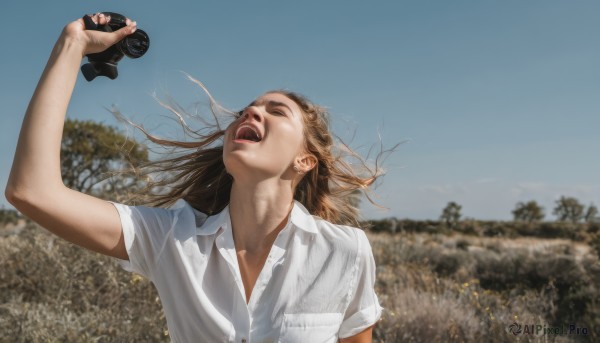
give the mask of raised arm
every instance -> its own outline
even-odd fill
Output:
[[[122,259],[127,259],[119,217],[115,208],[110,203],[67,188],[62,181],[60,165],[60,146],[66,111],[74,88],[79,67],[83,57],[89,53],[101,52],[135,31],[136,27],[135,22],[128,22],[128,26],[111,33],[86,30],[82,18],[67,25],[63,30],[54,47],[27,109],[21,130],[11,171],[5,192],[6,197],[18,210],[50,231],[71,242],[97,252]],[[93,20],[97,23],[104,24],[111,19],[100,15],[93,15]]]

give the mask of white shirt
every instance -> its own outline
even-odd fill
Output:
[[[364,232],[356,228],[332,224],[310,214],[299,202],[295,202],[289,221],[276,238],[247,303],[234,244],[228,207],[218,214],[208,217],[182,200],[183,206],[173,209],[134,207],[114,203],[120,215],[129,261],[120,261],[124,268],[142,275],[153,282],[160,295],[172,342],[239,342],[243,343],[276,342],[337,342],[339,338],[353,336],[377,322],[383,310],[374,291],[375,264],[370,245]]]

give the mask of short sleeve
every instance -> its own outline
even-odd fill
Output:
[[[124,237],[124,241],[129,260],[119,260],[120,264],[125,270],[137,273],[151,280],[152,280],[152,274],[159,256],[164,248],[168,234],[175,224],[177,216],[175,211],[161,208],[153,208],[141,206],[132,206],[111,202],[115,207],[119,214]]]
[[[364,231],[357,229],[358,233],[358,245],[357,268],[356,277],[354,283],[354,291],[351,296],[349,304],[347,308],[338,334],[339,338],[346,338],[357,334],[371,326],[377,322],[381,316],[383,309],[380,305],[374,288],[376,275],[376,266],[371,247]]]

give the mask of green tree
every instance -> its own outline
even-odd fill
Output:
[[[583,219],[584,215],[584,206],[576,198],[570,197],[561,196],[561,198],[556,201],[556,206],[553,211],[553,214],[556,215],[558,221],[570,221],[575,223]]]
[[[516,208],[512,211],[515,221],[522,221],[531,223],[536,222],[542,221],[545,215],[542,207],[538,205],[536,201],[532,200],[525,203],[521,202],[517,203]]]
[[[447,204],[442,213],[440,217],[440,220],[450,227],[454,227],[459,221],[461,216],[461,212],[462,206],[452,201]]]
[[[91,121],[83,121],[67,119],[65,123],[61,148],[61,171],[64,183],[68,187],[85,193],[92,194],[105,198],[114,199],[141,186],[142,181],[136,178],[133,173],[121,172],[114,172],[132,170],[132,167],[148,161],[148,150],[146,146],[126,137],[115,128]]]
[[[598,221],[598,210],[596,206],[592,203],[588,206],[588,207],[584,217],[585,222],[590,223]]]

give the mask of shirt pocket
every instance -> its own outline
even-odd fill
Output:
[[[322,343],[337,342],[338,334],[343,318],[341,313],[300,313],[296,314],[284,314],[280,335],[278,342],[283,343],[307,342],[316,343]]]

